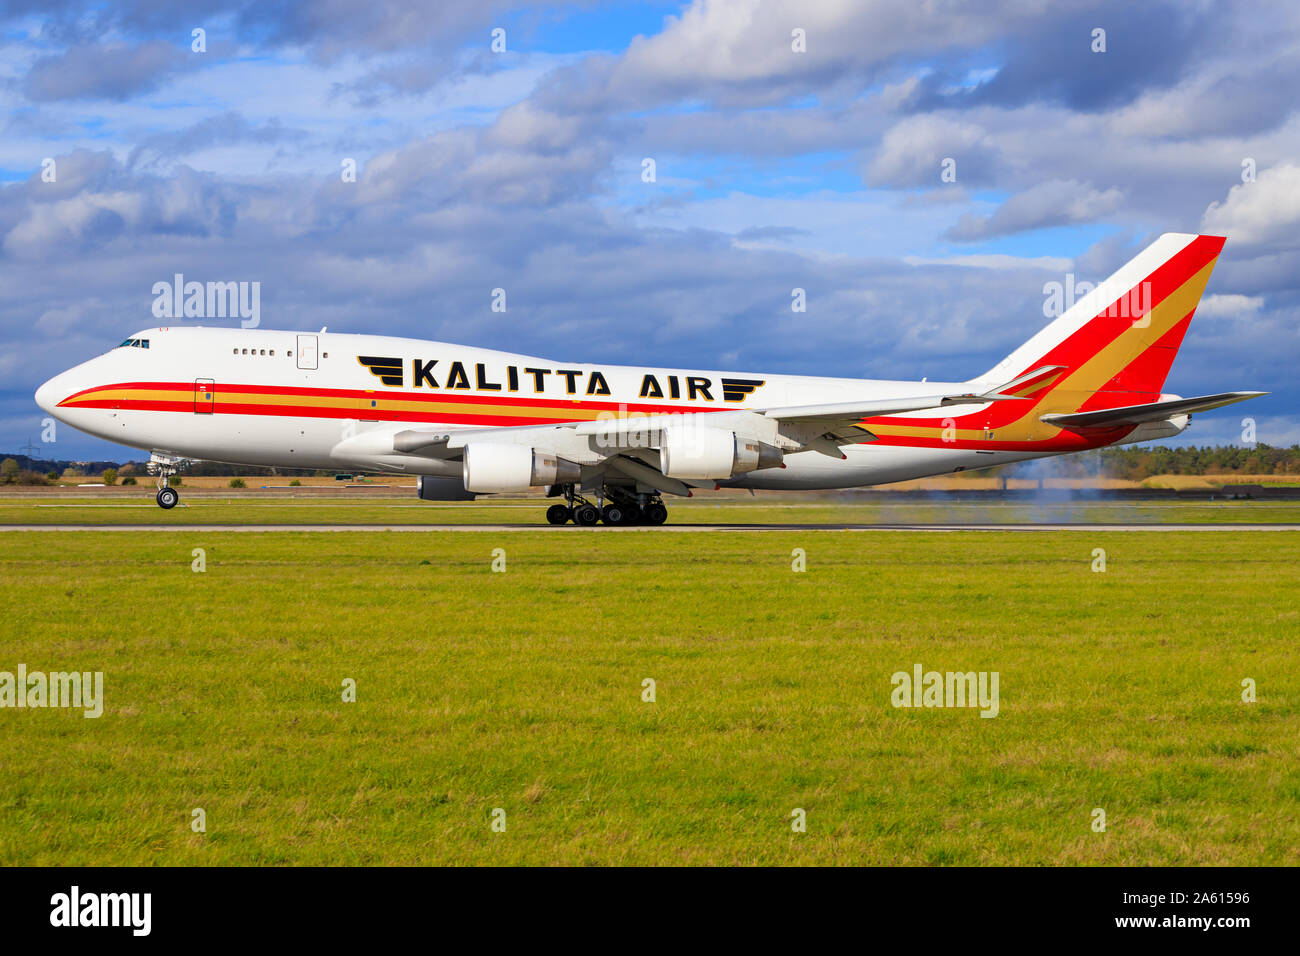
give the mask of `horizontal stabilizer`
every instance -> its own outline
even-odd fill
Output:
[[[1050,425],[1071,430],[1112,428],[1127,425],[1134,425],[1163,420],[1175,415],[1206,411],[1264,395],[1269,393],[1256,391],[1242,391],[1216,394],[1191,398],[1180,398],[1152,403],[1091,411],[1063,414],[1045,414],[1039,417],[1041,421]]]

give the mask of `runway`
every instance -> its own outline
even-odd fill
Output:
[[[1256,524],[1098,524],[1076,523],[1009,524],[835,524],[796,523],[792,524],[668,524],[656,527],[638,526],[555,526],[531,524],[362,525],[226,524],[90,524],[0,525],[0,532],[65,532],[306,533],[447,532],[628,533],[759,532],[786,532],[809,531],[933,533],[980,532],[1271,532],[1300,531],[1300,523]]]

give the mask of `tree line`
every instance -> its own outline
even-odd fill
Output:
[[[1054,458],[1029,461],[964,473],[971,476],[1040,477],[1086,478],[1101,477],[1137,481],[1159,475],[1300,475],[1300,444],[1283,449],[1261,443],[1254,446],[1115,446]]]
[[[1156,475],[1172,474],[1179,475],[1300,475],[1300,445],[1293,445],[1289,448],[1279,448],[1260,443],[1253,447],[1235,446],[1182,446],[1174,448],[1163,446],[1148,447],[1132,446],[1111,447],[1099,450],[1104,474],[1119,479],[1140,480]]]

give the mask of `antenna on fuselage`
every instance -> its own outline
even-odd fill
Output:
[[[326,332],[327,327],[323,326],[318,334],[322,334]]]

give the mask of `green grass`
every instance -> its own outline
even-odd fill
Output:
[[[1294,864],[1300,861],[1300,669],[1296,665],[1300,537],[1291,533],[848,533],[798,531],[763,534],[206,534],[166,532],[0,534],[2,669],[103,670],[107,705],[98,721],[65,710],[0,710],[0,864],[707,864]],[[890,706],[890,675],[918,663],[935,670],[998,670],[1002,713],[984,720],[973,710],[901,710]],[[1258,682],[1258,703],[1240,701],[1242,678]],[[192,808],[207,811],[207,833],[190,832]],[[807,549],[807,573],[791,573],[793,548]],[[1092,808],[1106,809],[1108,832],[1091,832]],[[506,549],[507,573],[490,572],[493,548]],[[807,810],[807,833],[790,831],[793,808]],[[1090,572],[1095,547],[1107,549],[1108,571]],[[341,702],[341,682],[356,679],[358,702]],[[207,572],[191,572],[194,547],[206,548]],[[641,702],[643,678],[657,681],[657,702]],[[506,809],[506,833],[489,828],[494,807]]]
[[[1137,502],[1046,499],[1035,504],[942,498],[929,502],[909,498],[861,501],[793,497],[788,500],[669,499],[670,524],[824,524],[1129,523],[1300,523],[1300,501],[1259,501]],[[182,496],[180,506],[167,512],[155,506],[152,490],[145,489],[139,496],[66,498],[54,495],[0,498],[0,525],[71,524],[144,524],[172,527],[194,524],[287,524],[432,525],[509,524],[545,526],[544,511],[551,502],[540,499],[445,503],[422,502],[411,497],[373,499],[267,498],[254,491],[218,497]]]

